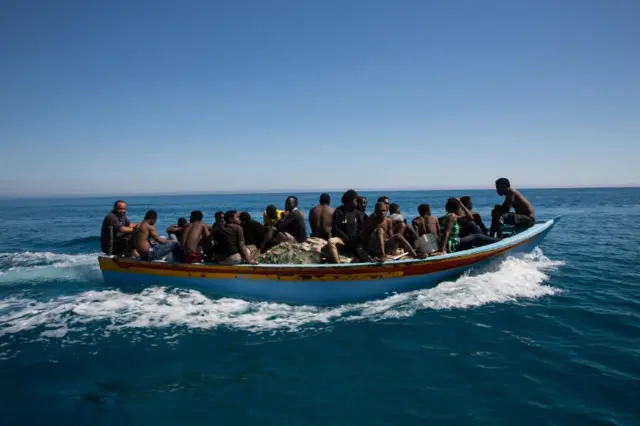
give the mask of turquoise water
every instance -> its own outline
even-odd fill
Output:
[[[110,198],[0,200],[0,393],[2,425],[45,424],[324,424],[439,424],[540,425],[640,424],[640,410],[636,401],[640,391],[640,280],[639,189],[525,190],[541,219],[566,215],[537,250],[435,287],[367,303],[321,308],[225,299],[193,290],[155,287],[137,288],[105,288],[97,266],[99,226],[114,200]],[[214,211],[235,208],[259,216],[266,204],[284,205],[286,194],[215,196],[129,197],[129,217],[137,222],[149,207],[159,211],[159,230],[195,209],[202,209],[211,222]],[[408,217],[415,215],[419,203],[428,202],[439,215],[448,196],[472,195],[476,209],[487,218],[492,205],[500,201],[493,191],[441,192],[386,192]],[[304,211],[316,203],[317,193],[299,196]],[[371,205],[378,194],[367,194]]]

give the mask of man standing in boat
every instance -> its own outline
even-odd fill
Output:
[[[531,204],[521,193],[511,186],[508,178],[500,178],[495,181],[497,195],[506,197],[503,205],[495,205],[492,214],[492,222],[489,235],[493,237],[495,233],[498,239],[502,237],[502,232],[503,224],[513,225],[518,229],[525,229],[534,225],[536,220],[534,209]],[[510,212],[512,206],[515,212]]]
[[[106,215],[103,221],[101,231],[101,251],[108,254],[118,256],[122,256],[127,248],[131,235],[137,225],[130,222],[126,214],[127,210],[127,205],[125,201],[121,200],[117,200],[114,204],[112,211]]]

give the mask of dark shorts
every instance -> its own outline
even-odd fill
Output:
[[[529,216],[519,214],[511,212],[503,215],[503,223],[509,225],[514,226],[517,228],[527,228],[531,227],[535,224],[535,220]]]

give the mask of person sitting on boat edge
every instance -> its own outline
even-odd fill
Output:
[[[130,222],[126,214],[127,210],[127,203],[123,200],[117,200],[114,204],[111,212],[106,215],[103,221],[101,229],[101,251],[108,254],[122,257],[125,253],[129,244],[132,233],[137,225],[134,223]]]
[[[245,243],[243,230],[240,224],[239,214],[235,210],[231,210],[226,212],[224,217],[225,223],[214,230],[213,233],[216,261],[221,264],[226,265],[230,265],[244,263],[254,264],[258,263],[254,259],[257,252],[254,246],[248,247]]]
[[[431,209],[429,204],[420,204],[418,207],[418,214],[420,215],[413,219],[412,224],[418,235],[420,237],[426,234],[432,234],[436,237],[439,237],[439,226],[438,219],[431,215]]]
[[[419,236],[413,227],[407,225],[407,221],[401,213],[401,209],[399,205],[395,203],[391,203],[389,206],[390,216],[392,223],[392,229],[394,234],[399,234],[403,235],[406,240],[410,243],[412,247],[415,247],[415,242],[418,240]]]
[[[370,256],[381,261],[385,261],[392,252],[400,247],[407,251],[412,258],[419,257],[411,245],[401,233],[394,233],[393,228],[392,219],[388,218],[386,205],[383,201],[376,203],[374,213],[368,218],[363,227],[361,233],[361,240],[367,251]]]
[[[498,239],[502,237],[502,229],[504,224],[515,226],[516,229],[525,229],[534,225],[536,220],[534,208],[531,204],[521,193],[511,186],[508,178],[498,178],[495,183],[497,195],[506,197],[502,205],[495,205],[492,214],[492,221],[489,236],[497,235]],[[515,212],[509,212],[513,206]]]
[[[471,234],[463,238],[459,236],[460,230],[460,226],[458,222],[458,215],[461,210],[467,217],[472,218],[471,212],[456,198],[449,198],[446,203],[445,208],[447,214],[439,218],[440,230],[440,254],[445,254],[468,249],[474,247],[479,247],[496,242],[498,239],[490,237],[481,233]]]
[[[169,240],[159,236],[155,228],[157,220],[157,212],[154,210],[150,210],[145,213],[144,219],[134,230],[132,237],[132,248],[137,252],[141,259],[151,261],[165,259],[170,261],[180,256],[180,245],[177,241]],[[155,242],[152,245],[151,241]]]
[[[185,227],[181,243],[184,257],[183,262],[188,264],[202,262],[203,260],[203,252],[211,250],[210,234],[211,235],[210,226],[203,222],[203,213],[199,209],[191,212],[189,224]]]
[[[319,204],[311,209],[309,213],[308,218],[311,229],[311,237],[319,238],[327,240],[331,238],[332,222],[332,218],[334,210],[330,205],[331,201],[331,196],[327,193],[322,193],[319,200]]]
[[[473,218],[473,222],[465,215],[461,215],[458,219],[461,227],[460,234],[461,238],[462,238],[470,234],[481,233],[487,235],[488,231],[482,219],[481,215],[477,212],[473,211],[473,204],[470,196],[464,196],[460,198],[460,201],[464,207],[466,207],[471,213]]]
[[[167,231],[168,237],[170,239],[178,242],[182,241],[182,236],[184,231],[184,227],[187,226],[187,219],[183,217],[180,217],[177,222],[177,224],[174,224],[168,227],[166,231]]]
[[[327,247],[330,254],[330,260],[334,263],[340,263],[339,247],[343,247],[353,253],[362,260],[370,262],[370,258],[360,243],[360,234],[364,221],[364,214],[358,208],[357,200],[358,196],[356,190],[350,189],[345,192],[341,199],[342,205],[335,209],[332,218],[332,236],[328,241]]]

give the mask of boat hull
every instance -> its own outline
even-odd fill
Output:
[[[335,265],[243,265],[231,266],[209,265],[190,265],[150,262],[101,256],[99,260],[105,284],[117,287],[124,285],[161,286],[191,288],[207,291],[219,296],[261,301],[279,302],[293,304],[327,305],[359,302],[381,298],[392,294],[433,287],[444,280],[456,277],[473,267],[481,266],[507,255],[529,252],[539,244],[553,227],[557,219],[537,224],[532,228],[518,235],[494,244],[458,253],[432,257],[425,260],[415,260],[379,263]]]

